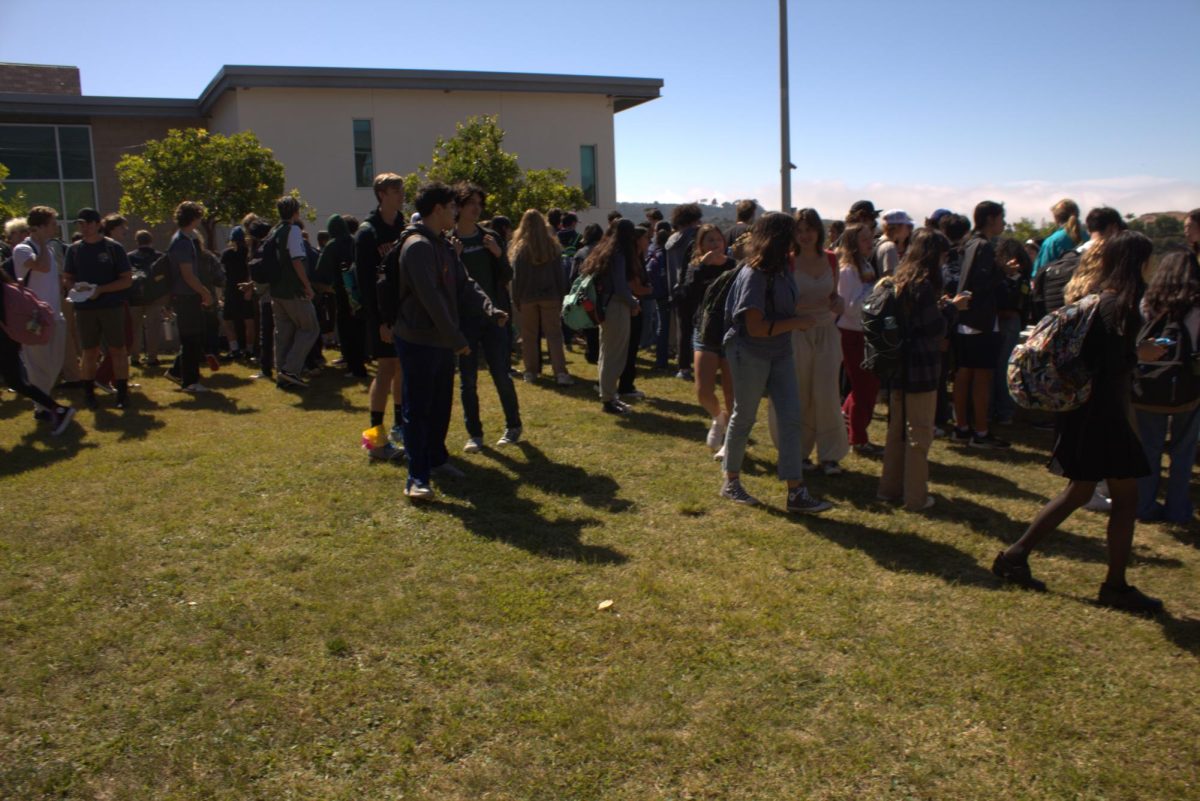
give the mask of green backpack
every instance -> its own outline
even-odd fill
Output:
[[[579,275],[572,285],[571,289],[563,299],[562,310],[562,320],[567,327],[575,331],[581,331],[597,327],[599,323],[597,291],[594,274]]]

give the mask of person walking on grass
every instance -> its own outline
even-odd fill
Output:
[[[200,383],[200,364],[204,348],[204,309],[212,306],[214,298],[201,280],[199,256],[193,234],[205,215],[204,207],[193,201],[183,201],[175,210],[176,232],[169,243],[167,255],[170,262],[171,304],[179,331],[180,351],[166,376],[177,382],[184,391],[192,393],[207,393],[209,388]]]
[[[50,395],[32,384],[27,379],[21,361],[22,345],[10,337],[5,325],[7,321],[4,301],[0,298],[0,378],[7,387],[31,400],[41,409],[47,410],[45,420],[50,426],[52,436],[58,436],[66,430],[75,416],[76,411],[74,407],[68,407],[57,404]],[[0,270],[0,283],[7,284],[16,283],[15,279],[4,270]],[[62,325],[61,321],[55,320],[55,326]]]
[[[524,373],[527,381],[534,380],[539,372],[539,329],[545,337],[551,365],[558,385],[569,386],[574,382],[567,371],[561,321],[562,299],[567,291],[567,276],[562,267],[562,246],[539,211],[531,209],[524,213],[508,247],[508,257],[512,267],[512,298],[520,329]],[[582,235],[577,235],[573,242],[582,242]],[[572,213],[563,218],[575,218]]]
[[[792,276],[795,226],[792,216],[782,213],[769,213],[760,218],[751,229],[747,259],[734,280],[726,304],[726,319],[730,325],[723,340],[734,385],[734,405],[725,437],[724,476],[720,496],[741,504],[756,505],[760,502],[743,488],[739,478],[749,437],[763,394],[769,395],[778,419],[778,477],[787,484],[786,509],[793,513],[818,513],[831,508],[831,503],[812,497],[804,483],[801,446],[802,426],[797,376],[792,353],[792,332],[807,330],[816,323],[811,316],[796,316],[798,293]]]
[[[271,283],[272,310],[274,319],[275,361],[278,373],[277,387],[289,389],[306,389],[309,383],[302,376],[306,358],[320,335],[320,326],[312,301],[315,294],[309,280],[307,265],[308,256],[299,222],[301,206],[299,199],[290,195],[281,197],[276,204],[281,221],[273,234],[276,238],[276,252],[281,261],[278,281]]]
[[[404,494],[412,500],[430,500],[435,495],[430,484],[432,473],[461,478],[462,472],[449,463],[445,444],[452,408],[455,356],[466,356],[471,351],[467,339],[460,329],[461,314],[469,313],[487,318],[499,327],[507,324],[507,312],[494,308],[486,294],[470,277],[454,249],[441,234],[453,228],[456,216],[455,191],[441,182],[433,182],[420,187],[414,202],[421,221],[403,231],[397,278],[396,319],[392,333],[400,366],[405,377],[402,400],[403,441],[410,468]]]
[[[51,307],[54,315],[54,328],[50,341],[42,345],[27,345],[21,348],[21,358],[28,382],[48,396],[52,393],[63,367],[66,349],[66,326],[62,311],[62,283],[58,260],[49,242],[58,234],[57,210],[44,206],[34,206],[27,215],[28,235],[14,246],[12,255],[14,275],[25,283],[30,290]],[[36,404],[35,418],[41,421],[52,420],[55,405]]]
[[[1056,416],[1056,439],[1050,463],[1051,472],[1069,479],[1065,489],[1041,509],[1020,539],[997,556],[991,569],[996,576],[1024,588],[1044,592],[1046,584],[1032,576],[1028,556],[1094,493],[1097,482],[1106,479],[1111,500],[1107,531],[1108,571],[1098,594],[1099,604],[1136,613],[1157,613],[1164,605],[1126,582],[1126,570],[1131,554],[1138,500],[1138,480],[1150,473],[1143,447],[1133,426],[1131,404],[1134,369],[1139,361],[1157,361],[1167,350],[1153,341],[1137,342],[1141,323],[1137,303],[1143,287],[1142,272],[1152,255],[1153,243],[1141,233],[1124,231],[1091,248],[1066,290],[1068,303],[1096,295],[1092,322],[1080,353],[1093,374],[1091,397],[1080,407]]]
[[[900,378],[892,384],[889,396],[889,423],[877,498],[890,503],[902,503],[909,512],[925,511],[934,505],[934,498],[928,494],[928,451],[932,443],[941,357],[941,342],[956,310],[966,306],[967,299],[961,295],[950,301],[943,297],[942,269],[951,250],[950,241],[939,232],[922,227],[915,235],[894,276],[895,293],[900,306],[905,335]]]

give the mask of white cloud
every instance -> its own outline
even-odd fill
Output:
[[[1097,206],[1109,205],[1123,213],[1139,214],[1171,210],[1186,211],[1200,206],[1200,182],[1170,179],[1153,176],[1118,176],[1058,183],[1036,180],[984,184],[972,186],[870,184],[853,186],[838,181],[798,181],[792,186],[793,205],[815,207],[827,219],[841,218],[855,200],[870,199],[879,209],[903,208],[919,221],[937,208],[947,208],[969,216],[976,203],[987,198],[1004,203],[1011,221],[1025,216],[1036,221],[1050,218],[1050,207],[1065,196],[1074,199],[1084,211]],[[768,208],[779,206],[779,188],[774,184],[755,187],[736,187],[733,192],[710,188],[690,188],[682,192],[662,189],[655,198],[621,198],[627,200],[673,203],[717,197],[723,201],[744,197],[756,197]]]

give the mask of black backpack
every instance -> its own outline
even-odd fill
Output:
[[[391,326],[397,321],[399,314],[399,298],[400,292],[399,263],[404,243],[412,236],[423,236],[415,226],[408,226],[401,233],[398,239],[393,242],[389,250],[381,261],[376,282],[376,302],[380,323]]]
[[[278,240],[281,233],[285,231],[282,225],[278,225],[273,228],[263,242],[257,257],[253,257],[249,260],[248,265],[251,280],[259,284],[270,284],[278,282],[282,277],[283,273],[282,254],[286,247],[281,248]]]
[[[1036,315],[1043,316],[1065,305],[1065,290],[1081,260],[1080,254],[1075,250],[1071,250],[1058,259],[1044,267],[1035,278],[1034,297]]]
[[[862,307],[862,322],[864,337],[864,357],[861,367],[884,380],[895,380],[903,375],[906,337],[903,309],[891,277],[884,277],[877,282]]]
[[[1138,407],[1145,407],[1151,410],[1186,408],[1200,399],[1200,362],[1187,328],[1182,322],[1169,319],[1165,314],[1144,324],[1136,340],[1141,343],[1149,339],[1165,339],[1174,343],[1166,346],[1166,352],[1157,362],[1138,362],[1133,389],[1133,404]]]
[[[171,266],[169,257],[164,253],[160,253],[156,251],[149,264],[144,267],[138,266],[132,271],[133,281],[130,291],[130,304],[134,306],[142,306],[150,304],[169,294],[171,284],[169,279]]]
[[[702,343],[707,347],[720,347],[728,327],[725,320],[726,303],[735,279],[741,268],[740,265],[724,272],[711,282],[704,293],[697,316],[697,332]]]

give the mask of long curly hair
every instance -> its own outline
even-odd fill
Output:
[[[935,296],[941,294],[943,283],[941,268],[942,258],[949,254],[951,245],[948,238],[941,233],[927,228],[921,228],[914,233],[907,249],[896,270],[894,281],[897,296],[902,297],[914,291],[917,284],[927,280],[934,291]]]
[[[787,269],[794,244],[795,220],[788,214],[781,212],[771,212],[762,216],[754,224],[750,232],[750,239],[746,247],[746,264],[753,269],[768,273],[779,273]]]

